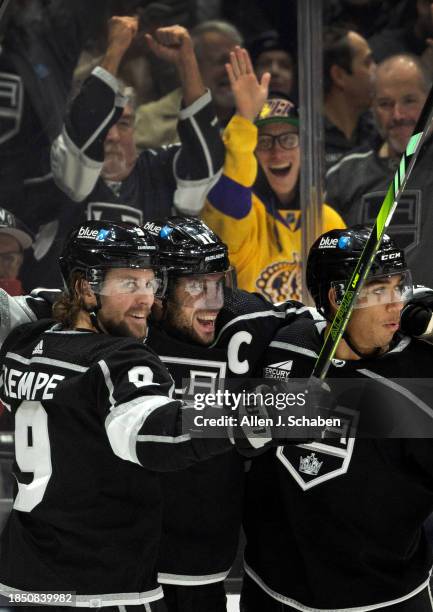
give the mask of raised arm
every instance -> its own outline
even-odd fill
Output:
[[[256,76],[247,50],[237,46],[234,51],[230,54],[230,63],[225,65],[233,94],[235,99],[237,114],[252,122],[260,112],[267,98],[269,85],[271,76],[269,72],[264,73],[260,82],[258,80]]]
[[[224,131],[224,141],[226,149],[223,177],[208,195],[208,201],[203,212],[203,218],[211,227],[227,244],[232,258],[242,251],[241,261],[236,259],[236,265],[244,265],[252,254],[258,239],[258,227],[265,220],[260,217],[260,211],[253,208],[253,195],[252,187],[257,177],[257,161],[254,153],[257,142],[257,128],[253,122],[263,106],[268,94],[269,72],[263,75],[261,82],[258,81],[252,67],[248,52],[238,46],[231,54],[230,64],[225,64],[236,103],[237,111]]]
[[[173,171],[177,184],[174,200],[177,209],[183,214],[198,214],[202,209],[207,193],[220,177],[224,160],[224,147],[220,134],[220,129],[211,100],[210,92],[204,87],[190,35],[186,29],[179,25],[157,29],[153,36],[146,36],[150,48],[158,57],[175,65],[179,76],[182,92],[182,107],[179,113],[178,131],[182,146],[174,158]]]
[[[51,151],[51,166],[54,178],[59,187],[73,200],[79,202],[84,200],[92,191],[100,175],[104,158],[104,141],[110,129],[121,116],[126,100],[119,92],[119,85],[117,79],[119,64],[137,32],[138,20],[134,17],[112,17],[109,21],[108,46],[100,66],[96,67],[73,102],[65,120],[62,131],[53,143]]]

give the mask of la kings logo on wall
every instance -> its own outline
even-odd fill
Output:
[[[0,144],[8,141],[19,132],[21,124],[23,107],[24,92],[21,78],[17,75],[3,72],[0,72]]]
[[[347,408],[337,406],[332,415],[341,420],[341,428],[328,428],[324,433],[324,438],[319,442],[295,445],[279,446],[276,452],[277,457],[302,489],[307,490],[344,474],[348,471],[355,443],[354,432],[358,423],[358,413]]]
[[[395,211],[390,225],[386,231],[394,238],[395,238],[400,248],[404,249],[407,254],[419,245],[421,229],[422,196],[421,191],[416,189],[405,189],[400,198],[399,203]],[[386,193],[385,191],[378,191],[365,194],[362,199],[358,222],[364,224],[369,224],[374,225],[377,215]]]

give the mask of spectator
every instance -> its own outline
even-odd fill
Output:
[[[179,85],[175,67],[168,62],[162,61],[148,50],[145,39],[144,32],[153,32],[160,27],[171,26],[177,24],[189,29],[195,24],[195,0],[164,0],[164,2],[150,2],[146,0],[132,2],[112,1],[113,9],[112,13],[120,16],[137,14],[139,18],[139,32],[132,42],[122,60],[119,70],[119,77],[129,86],[134,87],[137,97],[137,103],[141,105],[160,98],[170,92]],[[77,87],[89,76],[91,72],[101,61],[107,46],[107,32],[100,32],[99,36],[89,44],[82,54],[74,76],[74,83]]]
[[[19,276],[24,257],[24,251],[30,248],[33,242],[33,236],[26,226],[10,212],[4,208],[0,208],[0,288],[5,290],[12,296],[20,295],[24,292]]]
[[[338,27],[333,27],[325,29],[324,38],[324,103],[325,125],[325,164],[327,169],[352,150],[356,148],[369,146],[375,134],[374,126],[369,116],[364,113],[371,107],[375,66],[371,51],[366,40],[356,32]]]
[[[376,147],[365,153],[355,153],[344,158],[326,174],[327,194],[325,200],[340,213],[348,225],[356,223],[373,223],[385,196],[390,183],[415,126],[430,88],[430,79],[418,57],[406,55],[397,55],[386,60],[378,66],[373,105],[374,115],[382,139]],[[388,231],[406,251],[409,264],[417,282],[431,286],[431,268],[429,264],[431,247],[430,237],[433,220],[433,212],[430,203],[432,186],[431,175],[428,165],[433,153],[430,147],[418,161],[407,184]]]
[[[195,27],[191,32],[200,69],[204,84],[211,92],[217,116],[221,124],[225,126],[234,112],[234,103],[224,66],[229,59],[229,52],[237,45],[242,44],[242,36],[238,30],[228,22],[216,20],[202,23]],[[181,90],[177,89],[160,100],[139,107],[137,112],[136,131],[136,141],[139,148],[155,147],[178,142],[177,122],[178,110],[182,96]]]
[[[295,66],[293,56],[281,40],[278,34],[274,29],[264,32],[250,43],[249,47],[249,51],[251,58],[258,80],[260,80],[265,72],[271,73],[270,90],[282,93],[286,96],[293,98],[295,87]]]
[[[119,64],[137,29],[137,19],[129,17],[115,17],[111,19],[109,45],[101,66],[95,69],[76,98],[67,117],[63,131],[54,142],[52,150],[52,169],[57,182],[73,201],[83,203],[75,209],[77,217],[86,215],[88,219],[108,218],[114,220],[142,222],[144,218],[170,213],[174,203],[180,212],[194,212],[196,207],[201,205],[210,186],[218,179],[224,151],[210,97],[201,80],[190,37],[184,28],[177,26],[157,30],[154,37],[146,37],[154,54],[176,64],[182,83],[183,99],[186,106],[180,111],[179,129],[183,144],[157,151],[146,150],[138,156],[134,144],[133,101],[119,94],[119,84],[116,77]]]
[[[376,61],[380,62],[393,55],[406,53],[410,53],[419,56],[428,72],[433,76],[433,3],[429,0],[411,0],[410,4],[413,14],[413,18],[407,18],[400,27],[384,29],[369,39],[369,43]]]
[[[236,99],[237,113],[227,127],[224,136],[226,147],[226,159],[223,177],[209,194],[203,213],[204,219],[229,247],[230,258],[237,271],[239,288],[251,291],[257,291],[273,303],[288,299],[299,299],[301,295],[301,223],[298,187],[300,164],[299,137],[299,121],[296,107],[288,99],[269,99],[263,107],[266,100],[270,75],[266,72],[259,84],[253,71],[247,52],[238,48],[231,56],[231,64],[228,68],[233,93]],[[324,228],[340,228],[345,226],[339,215],[328,207],[324,207]]]

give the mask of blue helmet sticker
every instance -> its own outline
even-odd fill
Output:
[[[99,231],[97,237],[96,235],[96,240],[101,242],[105,240],[108,236],[109,238],[110,230],[106,230],[102,229],[100,230]]]
[[[166,225],[167,226],[162,227],[160,231],[160,237],[164,239],[168,238],[169,235],[173,232],[173,228],[170,227]]]
[[[349,247],[350,245],[350,241],[351,241],[349,236],[341,236],[338,241],[338,247],[343,250]]]

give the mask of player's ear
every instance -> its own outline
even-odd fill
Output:
[[[334,312],[338,310],[339,304],[337,303],[336,290],[334,287],[330,287],[328,291],[328,300],[332,310]]]

